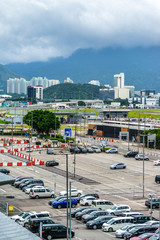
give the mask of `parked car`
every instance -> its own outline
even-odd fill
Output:
[[[80,196],[75,198],[77,201],[78,204],[81,200],[82,199],[88,196],[92,196],[96,198],[97,199],[99,199],[99,194],[95,193],[85,193],[87,194],[83,194]]]
[[[33,189],[47,189],[49,188],[39,185],[41,186],[36,186],[38,185],[31,187],[26,189],[25,192],[27,194],[29,194],[32,188]]]
[[[153,165],[158,166],[160,165],[160,160],[157,160],[153,162]]]
[[[42,238],[45,239],[49,239],[47,240],[55,238],[57,239],[58,238],[67,238],[67,227],[63,226],[65,225],[57,224],[44,224],[42,227]],[[75,233],[74,235],[74,231],[71,230],[71,237],[74,237]]]
[[[75,189],[71,189],[71,197],[80,197],[82,195],[83,191],[81,190]],[[66,196],[67,194],[67,192],[66,191],[62,191],[58,194],[61,196]],[[70,194],[68,191],[68,196]]]
[[[103,223],[107,223],[110,219],[115,218],[115,216],[107,215],[109,216],[101,216],[96,218],[96,219],[89,221],[86,223],[86,227],[89,229],[95,229],[93,230],[100,229],[101,229],[103,224]]]
[[[135,157],[138,153],[138,151],[130,151],[126,153],[125,152],[124,157]]]
[[[144,223],[146,225],[155,226],[153,225],[158,225],[159,223],[159,221],[151,220]]]
[[[155,177],[155,181],[156,183],[160,183],[160,175],[156,175]]]
[[[146,240],[151,239],[149,238],[155,234],[153,233],[146,233],[139,235],[140,236],[130,238],[130,240]]]
[[[56,152],[51,148],[47,148],[47,154],[52,154],[56,155]]]
[[[82,221],[83,223],[87,223],[89,221],[93,220],[98,217],[101,216],[109,215],[107,211],[101,210],[96,210],[98,211],[94,211],[89,214],[87,214],[82,217]]]
[[[0,173],[3,173],[7,175],[11,172],[8,170],[8,169],[0,169]]]
[[[88,206],[92,204],[92,201],[96,199],[96,198],[92,196],[88,196],[86,197],[81,199],[80,201],[80,205],[84,206]]]
[[[46,188],[33,188],[31,189],[29,194],[30,198],[34,198],[36,199],[40,198],[51,197],[51,198],[55,197],[55,195],[54,190]]]
[[[116,238],[123,238],[124,234],[132,228],[133,228],[137,225],[135,224],[130,223],[126,225],[115,231],[115,234]]]
[[[135,216],[140,216],[145,214],[138,212],[123,212],[121,215],[121,217]]]
[[[59,162],[52,160],[51,161],[47,161],[46,164],[46,166],[58,166],[59,164]]]
[[[138,236],[145,233],[154,233],[158,228],[158,226],[144,226],[146,225],[139,227],[135,227],[131,229],[127,232],[124,234],[124,239],[127,240],[132,238],[133,237]]]
[[[112,208],[114,205],[114,203],[110,202],[112,201],[101,199],[96,199],[98,200],[93,200],[91,206],[95,208],[98,208],[100,210],[106,210]]]
[[[91,147],[93,150],[93,151],[97,153],[101,153],[101,149],[99,147],[95,146],[91,146]]]
[[[88,208],[81,211],[82,212],[78,212],[75,214],[75,218],[78,220],[82,220],[82,217],[86,215],[91,213],[92,212],[99,210],[97,209],[92,208]]]
[[[75,217],[76,213],[82,212],[84,210],[89,208],[85,206],[83,206],[78,208],[77,208],[71,211],[71,217],[74,218]]]
[[[93,149],[88,147],[86,148],[88,153],[94,153]]]
[[[63,199],[61,199],[57,201],[54,201],[52,205],[54,209],[55,208],[59,208],[58,209],[62,208],[66,208],[67,206],[67,198]],[[77,201],[73,198],[71,198],[71,207],[73,208],[77,205]],[[68,199],[68,207],[70,204],[70,199]]]
[[[150,215],[146,215],[142,214],[144,215],[134,215],[134,223],[139,224],[143,224],[151,220],[156,221],[157,221],[157,219]]]
[[[141,154],[137,154],[135,157],[136,160],[144,160],[142,159],[146,160],[149,160],[149,157],[145,155]]]
[[[21,225],[25,227],[28,227],[28,224],[30,220],[44,217],[49,217],[49,218],[51,217],[49,212],[45,211],[40,211],[42,212],[29,212],[31,213],[27,216],[21,218],[16,221]]]
[[[116,148],[113,148],[106,150],[105,153],[118,153],[118,149]]]
[[[20,177],[22,178],[18,178],[14,183],[14,185],[17,189],[21,183],[25,180],[28,179],[29,180],[30,178],[30,180],[34,178],[32,177]]]
[[[29,219],[28,224],[28,228],[27,226],[28,230],[29,230],[34,233],[38,233],[39,232],[40,224],[41,222],[44,226],[44,224],[55,224],[55,222],[48,217],[44,217],[40,218],[34,219]]]
[[[11,217],[11,219],[17,222],[19,219],[27,217],[29,214],[30,216],[32,212],[30,211],[24,211],[26,212],[22,212],[18,215],[15,215]]]
[[[113,218],[108,221],[108,222],[103,224],[102,226],[102,230],[106,232],[112,232],[117,230],[125,226],[125,225],[132,224],[133,224],[134,220],[134,218],[132,217],[116,217],[118,218]]]
[[[77,147],[71,147],[70,150],[71,153],[77,153],[75,154],[80,153],[80,149]]]
[[[126,164],[122,163],[116,163],[112,165],[111,164],[110,169],[125,169],[126,168]]]
[[[153,208],[159,208],[160,206],[160,198],[148,198],[147,200],[146,198],[145,205],[146,206],[149,208],[153,207],[151,208],[155,209]]]
[[[48,204],[49,204],[51,207],[54,201],[58,201],[58,200],[66,198],[67,197],[61,196],[59,196],[55,198],[49,200]]]
[[[108,213],[114,215],[118,216],[120,214],[124,212],[128,212],[132,210],[131,209],[129,205],[114,205],[113,207],[107,210]]]
[[[44,186],[44,184],[43,180],[39,179],[31,179],[29,180],[24,182],[19,185],[19,188],[23,190],[24,187],[29,185],[30,184],[40,184]]]
[[[80,153],[87,153],[87,149],[85,147],[79,146],[78,148],[80,149]]]
[[[34,183],[36,184],[30,184],[24,187],[23,187],[22,191],[25,192],[26,189],[31,188],[37,186],[43,186],[43,184],[41,183],[37,184],[39,183]]]

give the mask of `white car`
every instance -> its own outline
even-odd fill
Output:
[[[117,148],[113,148],[106,150],[105,153],[118,153],[118,152]]]
[[[33,212],[29,211],[24,211],[26,212],[22,212],[18,215],[15,215],[11,217],[11,219],[17,222],[19,220],[28,216]]]
[[[84,206],[88,206],[92,204],[92,201],[96,199],[96,198],[92,196],[88,196],[86,197],[81,199],[80,201],[80,205]]]
[[[56,197],[55,196],[54,190],[46,188],[33,188],[31,189],[29,194],[30,198],[35,198],[35,199],[48,197],[52,198]]]
[[[124,212],[130,212],[131,210],[130,206],[126,205],[114,205],[113,207],[107,210],[108,213],[114,215],[118,215]]]
[[[160,165],[160,160],[157,160],[153,162],[153,165],[157,166]]]
[[[91,147],[93,150],[93,151],[97,153],[101,153],[101,149],[99,147],[95,146],[91,146]]]
[[[83,191],[81,190],[75,189],[71,189],[71,193],[71,197],[80,197],[82,195]],[[67,194],[67,192],[66,191],[62,191],[58,194],[61,196],[66,196]],[[70,192],[68,192],[68,196],[69,196]]]
[[[27,188],[25,191],[26,194],[29,194],[31,189],[36,189],[34,188],[43,189],[47,189],[49,188],[42,186],[37,186],[39,185],[35,186],[34,186],[30,188]]]
[[[32,211],[34,212],[30,212],[30,214],[28,216],[20,218],[21,219],[17,220],[17,223],[25,227],[29,226],[28,225],[29,220],[32,219],[30,220],[37,218],[47,217],[51,217],[49,212],[47,211],[42,211],[38,212]]]

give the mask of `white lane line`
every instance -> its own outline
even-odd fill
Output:
[[[6,192],[6,191],[1,188],[0,189],[1,191]]]

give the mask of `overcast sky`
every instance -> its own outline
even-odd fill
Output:
[[[76,50],[80,48],[89,48],[118,47],[126,47],[128,48],[138,46],[155,46],[160,45],[160,0],[0,0],[0,63],[3,64],[15,62],[47,61],[49,58],[61,56],[66,57],[70,55]]]

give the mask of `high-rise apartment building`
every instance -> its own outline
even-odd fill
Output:
[[[51,79],[52,80],[48,80],[48,87],[55,85],[61,84],[60,83],[60,81],[59,80]]]
[[[64,83],[74,83],[73,80],[71,80],[68,76],[67,79],[64,80]]]
[[[27,94],[28,98],[33,99],[43,99],[43,86],[28,86],[27,89]]]
[[[49,87],[48,79],[46,77],[42,78],[44,77],[33,77],[30,81],[30,85],[33,86],[39,86],[37,85],[42,86],[44,87],[42,88],[46,88]]]
[[[124,88],[124,73],[122,73],[114,75],[114,87],[123,88]]]
[[[7,93],[13,93],[22,94],[26,94],[27,92],[27,81],[23,78],[16,78],[12,79],[14,78],[9,78],[9,80],[7,80]]]

